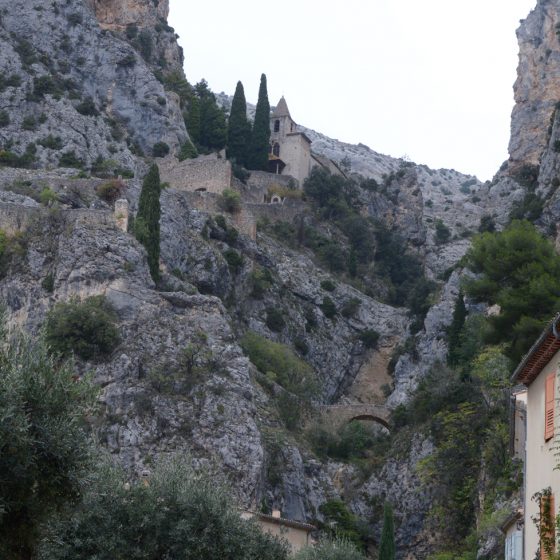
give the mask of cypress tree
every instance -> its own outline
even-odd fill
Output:
[[[448,329],[448,358],[447,360],[449,365],[457,365],[460,360],[461,331],[462,331],[467,316],[467,312],[462,292],[460,293],[456,301],[454,310],[452,323]]]
[[[235,160],[239,165],[245,166],[247,162],[247,155],[251,134],[251,126],[247,117],[247,108],[243,85],[240,80],[238,81],[232,103],[228,126],[228,157]]]
[[[160,219],[161,215],[160,198],[161,187],[160,180],[159,169],[157,165],[153,164],[148,173],[144,179],[140,195],[138,211],[135,221],[134,226],[136,238],[143,244],[147,251],[148,255],[148,263],[152,277],[157,282],[159,278],[160,234]]]
[[[395,543],[394,530],[393,511],[391,505],[386,501],[384,508],[384,515],[379,554],[379,560],[395,560]]]
[[[270,139],[270,105],[268,100],[266,75],[262,73],[257,104],[248,158],[248,168],[256,170],[268,170],[268,159]]]

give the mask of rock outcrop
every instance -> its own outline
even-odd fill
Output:
[[[522,23],[517,32],[520,50],[519,55],[518,77],[514,86],[515,104],[512,115],[510,145],[509,143],[510,166],[513,171],[524,165],[539,165],[543,151],[547,147],[550,135],[549,125],[557,104],[560,100],[560,47],[559,30],[560,16],[557,2],[553,0],[539,0],[536,7]]]
[[[241,338],[248,330],[285,345],[314,368],[320,385],[313,405],[352,402],[373,402],[394,408],[407,403],[422,378],[447,355],[447,332],[460,289],[462,271],[457,266],[484,218],[492,219],[498,229],[508,222],[510,211],[529,191],[515,170],[528,165],[538,167],[534,189],[543,200],[542,228],[549,233],[560,220],[560,116],[553,113],[560,96],[560,49],[557,34],[558,8],[553,0],[541,0],[519,31],[521,52],[510,148],[511,166],[487,184],[452,170],[437,170],[380,154],[363,145],[350,146],[305,128],[316,152],[334,160],[350,177],[374,179],[376,186],[357,192],[363,213],[403,238],[438,288],[420,331],[412,335],[410,311],[381,302],[385,286],[365,290],[356,280],[329,272],[309,249],[259,228],[256,240],[232,230],[233,220],[195,208],[187,193],[171,188],[162,191],[161,250],[162,281],[157,287],[150,277],[145,250],[118,220],[114,207],[97,194],[105,179],[90,177],[84,170],[97,167],[108,175],[125,175],[122,207],[136,212],[141,182],[155,143],[166,142],[174,153],[187,138],[179,96],[165,88],[166,76],[182,77],[182,53],[172,29],[167,26],[168,0],[69,0],[60,4],[11,0],[10,9],[2,13],[0,28],[0,154],[10,165],[23,156],[32,169],[0,168],[0,230],[21,243],[1,271],[0,296],[7,304],[10,326],[37,334],[55,303],[104,293],[116,311],[122,340],[116,351],[103,362],[76,362],[80,372],[91,371],[102,390],[101,415],[94,425],[101,443],[134,474],[148,469],[156,455],[187,450],[198,463],[215,463],[229,476],[243,506],[278,506],[290,518],[322,521],[321,504],[341,497],[354,512],[368,519],[375,538],[380,532],[380,504],[389,496],[403,504],[396,527],[400,557],[424,558],[433,547],[429,488],[419,482],[417,466],[432,450],[431,439],[422,435],[373,472],[363,473],[354,465],[317,457],[303,435],[294,436],[284,425],[276,400],[283,390],[270,374],[258,371],[241,350]],[[311,224],[330,239],[329,223],[318,225],[309,207],[300,201],[289,210],[275,212],[292,226]],[[367,346],[360,334],[378,332],[377,348]],[[327,298],[336,311],[330,318],[324,309]],[[256,279],[266,270],[265,281],[256,289]]]
[[[155,2],[151,0],[87,0],[88,4],[92,7],[101,27],[105,29],[117,30],[121,31],[126,29],[128,25],[136,25],[140,27],[146,27],[153,26],[162,21],[166,22],[169,14],[169,0],[156,0]]]

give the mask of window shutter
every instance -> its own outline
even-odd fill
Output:
[[[523,560],[523,533],[520,531],[515,531],[513,539],[513,549],[512,560]]]
[[[554,435],[554,419],[555,397],[555,374],[550,374],[545,381],[545,440],[551,439]]]

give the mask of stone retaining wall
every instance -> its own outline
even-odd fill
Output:
[[[162,160],[159,164],[161,181],[169,183],[172,188],[183,191],[192,192],[199,191],[220,194],[226,189],[231,187],[232,181],[232,170],[231,163],[226,159],[215,154],[200,157],[193,159],[189,159],[181,162],[173,157],[168,157]]]

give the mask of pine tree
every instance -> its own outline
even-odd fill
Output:
[[[379,560],[395,560],[395,543],[394,530],[393,511],[391,505],[386,502],[384,508],[384,515],[379,554]]]
[[[239,165],[245,166],[247,162],[247,155],[251,134],[251,126],[247,117],[247,108],[243,85],[240,80],[238,81],[235,93],[233,98],[228,126],[228,157],[235,160]]]
[[[220,150],[224,148],[226,144],[227,134],[227,127],[225,113],[217,104],[215,96],[209,88],[206,81],[203,80],[194,87],[199,100],[200,114],[200,131],[198,141],[201,147],[211,150]]]
[[[270,105],[268,100],[266,75],[262,74],[256,111],[247,163],[250,169],[261,170],[268,170],[268,159],[270,139]]]
[[[160,182],[159,169],[157,165],[153,164],[148,173],[144,179],[140,195],[138,211],[135,221],[134,226],[136,238],[143,244],[147,251],[148,255],[148,263],[152,277],[157,282],[159,278],[160,234],[160,219],[161,215],[160,198],[161,187]]]
[[[194,94],[193,94],[189,102],[189,107],[188,112],[185,118],[185,124],[190,137],[195,144],[200,144],[200,102],[198,97]]]

